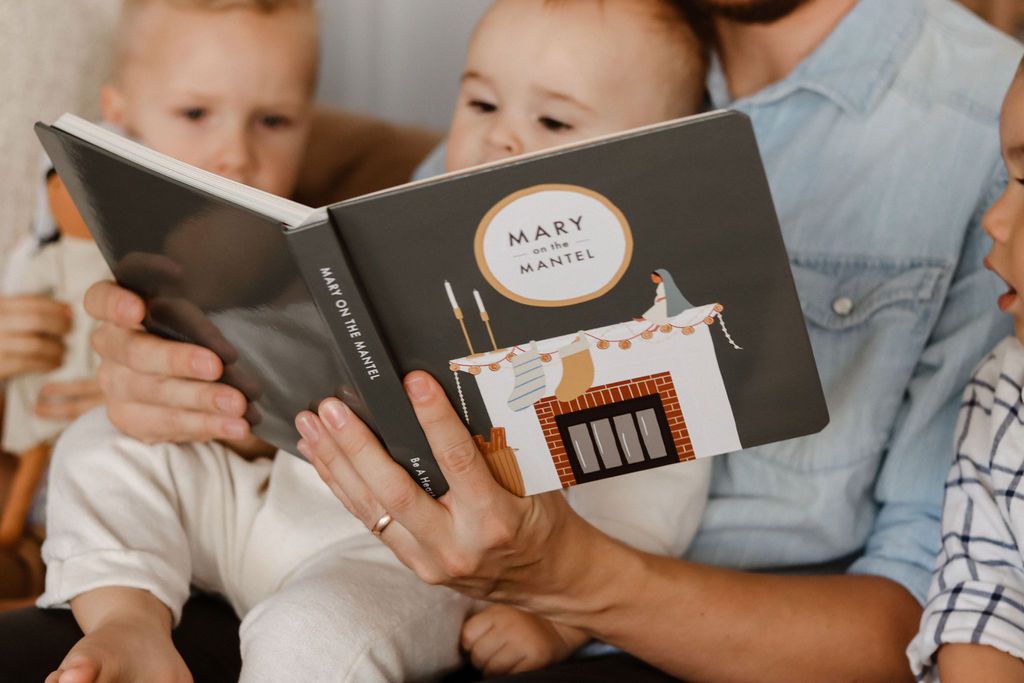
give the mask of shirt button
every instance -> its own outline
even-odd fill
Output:
[[[854,302],[848,297],[839,297],[833,302],[832,307],[834,313],[841,317],[845,317],[851,314],[854,308]]]

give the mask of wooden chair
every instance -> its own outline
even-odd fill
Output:
[[[42,531],[30,527],[28,519],[33,497],[46,470],[50,455],[50,444],[43,444],[19,455],[0,453],[0,612],[30,605],[42,591],[44,571],[39,551],[42,541]]]

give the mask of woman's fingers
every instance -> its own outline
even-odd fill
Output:
[[[351,514],[358,519],[369,531],[388,512],[384,505],[380,503],[355,469],[338,451],[339,447],[333,440],[319,417],[308,411],[297,416],[296,425],[303,437],[297,444],[298,451],[311,462],[320,477]],[[446,577],[415,537],[395,518],[380,535],[381,539],[405,565],[415,572],[422,580],[434,584],[441,584]],[[325,461],[332,462],[330,467]]]
[[[145,304],[141,297],[109,281],[102,281],[94,284],[87,290],[84,301],[85,308],[89,315],[98,321],[105,322],[124,328],[140,328],[146,313]]]
[[[449,402],[441,386],[426,372],[414,372],[407,376],[404,383],[406,391],[435,458],[449,484],[449,492],[447,496],[476,507],[490,507],[496,496],[511,495],[504,491],[494,479],[465,426]]]
[[[250,426],[246,420],[203,412],[176,409],[131,402],[112,401],[108,403],[107,412],[112,424],[121,431],[146,443],[206,441],[216,440],[239,441],[247,439],[251,434]]]
[[[444,511],[387,453],[374,435],[352,411],[338,399],[332,397],[322,402],[319,407],[320,423],[324,428],[323,434],[303,435],[335,479],[352,498],[352,491],[344,479],[347,461],[381,507],[422,542],[431,537],[440,530],[439,525],[446,526],[447,516]],[[379,516],[373,519],[359,518],[371,528]]]
[[[103,324],[92,335],[92,347],[105,361],[126,367],[140,373],[206,381],[216,381],[223,374],[223,364],[215,353],[202,347],[164,339],[142,331],[123,328],[110,324]]]
[[[186,338],[213,352],[228,365],[238,361],[238,352],[203,311],[187,299],[158,297],[150,300],[148,304],[150,319],[184,334]]]
[[[307,411],[296,417],[296,425],[304,440],[299,443],[299,450],[314,466],[321,478],[344,505],[369,530],[387,511],[373,494],[351,462],[340,453],[339,448],[328,435],[326,427],[316,415]]]
[[[217,414],[229,417],[240,418],[245,414],[247,407],[246,397],[238,390],[228,385],[157,375],[149,375],[136,372],[124,366],[104,363],[98,374],[104,393],[113,400],[148,404],[157,406]]]

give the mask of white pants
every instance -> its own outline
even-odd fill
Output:
[[[246,461],[219,444],[147,445],[118,433],[101,407],[71,426],[58,442],[51,467],[47,539],[43,551],[47,566],[46,591],[37,604],[43,607],[63,606],[76,596],[99,587],[122,586],[147,590],[170,608],[176,624],[192,585],[225,596],[241,618],[242,681],[391,681],[428,678],[458,665],[458,635],[471,602],[449,590],[424,584],[342,507],[308,464],[283,452],[272,460]]]

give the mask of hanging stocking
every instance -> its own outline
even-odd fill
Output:
[[[595,373],[594,366],[586,335],[581,332],[573,342],[557,351],[562,363],[563,372],[561,380],[555,392],[556,398],[563,403],[571,401],[583,395],[593,384]]]
[[[548,388],[544,368],[535,341],[532,341],[526,352],[514,358],[511,362],[515,384],[507,403],[510,409],[517,412],[530,407],[538,400],[543,397]]]

